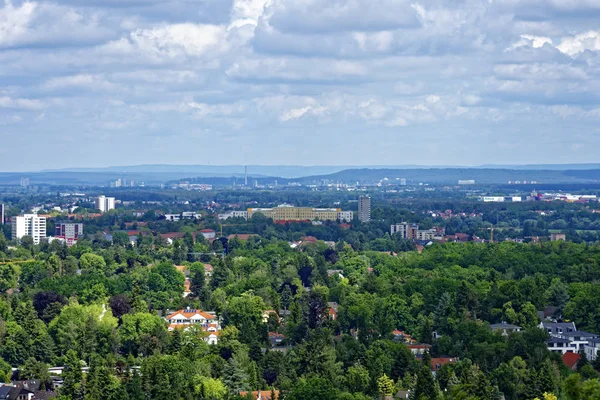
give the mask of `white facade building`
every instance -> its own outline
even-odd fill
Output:
[[[175,222],[180,220],[181,217],[180,214],[165,214],[165,218],[167,221],[171,221]]]
[[[220,324],[214,313],[204,312],[205,311],[186,308],[188,309],[182,309],[170,314],[166,318],[169,324],[168,331],[172,331],[176,329],[186,330],[193,326],[197,327],[206,333],[206,337],[203,339],[209,344],[217,344],[218,340],[218,333],[221,329]]]
[[[354,213],[351,211],[340,211],[338,214],[338,219],[343,222],[351,222],[353,219]]]
[[[105,197],[103,194],[96,199],[95,203],[95,207],[101,211],[103,213],[107,212],[115,208],[115,198],[113,197]]]
[[[246,211],[229,211],[229,212],[221,214],[217,217],[221,220],[225,220],[230,218],[234,218],[238,217],[243,218],[246,220],[248,219],[248,212]]]
[[[38,216],[37,214],[26,214],[22,216],[17,216],[12,218],[12,236],[13,240],[19,240],[25,236],[32,236],[34,244],[39,244],[41,240],[46,238],[46,218]]]
[[[547,341],[548,350],[564,354],[568,352],[577,353],[581,351],[588,351],[587,347],[592,346],[596,346],[595,341],[598,337],[598,335],[591,333],[577,330],[574,322],[564,323],[557,323],[541,322],[539,326],[542,329],[546,330],[550,336],[550,340]]]

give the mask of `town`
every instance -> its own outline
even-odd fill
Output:
[[[314,191],[248,191],[225,189],[196,192],[178,188],[116,187],[110,186],[67,192],[32,192],[20,186],[5,187],[0,212],[3,224],[0,239],[0,268],[4,268],[6,299],[17,300],[33,289],[32,305],[40,324],[48,323],[45,341],[53,350],[40,359],[0,349],[0,355],[10,367],[5,391],[32,399],[51,397],[74,390],[72,380],[79,374],[87,375],[86,382],[106,366],[85,358],[94,354],[128,356],[128,372],[142,381],[151,367],[144,354],[151,350],[159,357],[182,357],[188,343],[208,353],[230,351],[233,342],[246,346],[223,359],[229,372],[220,379],[203,378],[199,394],[216,384],[223,396],[277,397],[294,386],[280,366],[272,371],[269,363],[300,356],[308,344],[329,352],[317,333],[330,335],[335,351],[350,351],[352,341],[361,346],[384,345],[404,360],[404,367],[373,374],[374,360],[348,366],[346,374],[365,373],[362,391],[382,393],[381,385],[389,383],[392,397],[407,398],[422,390],[466,390],[464,386],[447,380],[461,368],[489,362],[484,354],[452,346],[452,338],[460,337],[466,326],[477,329],[491,342],[509,344],[524,335],[536,335],[536,347],[545,349],[547,358],[569,370],[595,377],[600,339],[595,323],[577,311],[577,302],[588,300],[589,292],[583,287],[574,292],[581,279],[576,266],[554,272],[514,259],[507,265],[509,253],[527,259],[542,250],[545,255],[538,262],[551,268],[566,250],[587,258],[583,246],[596,246],[600,214],[595,194],[553,195],[536,193],[517,199],[477,197],[459,188],[443,202],[427,188],[414,187],[409,198],[378,188],[357,193],[336,191],[314,195]],[[58,324],[82,324],[89,317],[115,329],[114,350],[90,350],[74,344],[65,347],[66,336]],[[404,292],[404,311],[385,308],[390,296],[381,285],[397,285],[397,279],[427,283]],[[502,294],[502,290],[525,281],[548,293],[537,300]],[[494,276],[484,292],[463,280],[483,267]],[[506,256],[496,257],[474,267],[468,258],[483,251],[502,251]],[[454,282],[450,287],[424,275],[431,268]],[[507,393],[507,383],[498,378],[485,378],[490,386]],[[448,326],[450,315],[460,316],[459,326]],[[12,334],[7,332],[2,344],[8,350]],[[115,379],[130,379],[116,368]],[[384,296],[384,303],[378,304],[373,292]],[[393,313],[378,322],[379,312]],[[420,374],[422,364],[432,378]],[[252,378],[250,367],[263,375]],[[79,360],[76,373],[69,364]],[[583,283],[596,276],[591,270]],[[237,382],[229,374],[242,374]],[[364,285],[378,285],[367,292]]]

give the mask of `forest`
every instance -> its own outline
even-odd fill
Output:
[[[555,319],[575,322],[579,329],[600,334],[600,245],[566,242],[477,244],[467,243],[434,244],[420,253],[409,248],[399,254],[355,248],[341,239],[332,245],[321,241],[293,249],[287,242],[269,235],[229,240],[227,255],[217,254],[203,263],[189,257],[187,248],[208,245],[188,234],[169,245],[157,236],[144,236],[135,244],[90,237],[69,248],[56,242],[37,245],[26,239],[17,246],[0,235],[0,380],[38,379],[50,390],[53,379],[47,367],[63,366],[63,386],[55,392],[59,399],[228,399],[251,398],[254,390],[282,399],[378,399],[408,392],[411,399],[591,399],[600,397],[599,363],[581,356],[574,371],[545,346],[549,335],[539,327],[538,311],[553,306]],[[172,311],[189,308],[214,312],[222,325],[217,344],[209,345],[202,329],[169,329],[164,317]],[[522,331],[504,335],[492,330],[490,325],[504,321],[522,327]],[[453,358],[432,373],[432,359]],[[416,356],[410,346],[416,341],[428,349]],[[189,295],[184,298],[185,282],[182,266],[189,276]],[[207,277],[204,263],[212,265],[212,274]],[[275,336],[284,339],[275,345],[271,339]]]

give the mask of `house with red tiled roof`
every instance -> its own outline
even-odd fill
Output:
[[[207,337],[204,339],[210,344],[217,344],[217,337],[220,330],[220,326],[219,322],[214,314],[200,310],[187,308],[176,311],[166,316],[165,318],[169,324],[168,330],[172,331],[176,329],[180,329],[185,330],[193,326],[200,328],[207,333]]]
[[[209,279],[212,275],[214,270],[212,265],[208,264],[204,264],[204,269],[205,277]]]
[[[277,390],[272,390],[274,391],[268,390],[262,390],[257,391],[249,392],[244,391],[239,393],[240,397],[245,397],[250,393],[251,395],[254,400],[278,400],[279,396],[279,391]],[[274,395],[274,398],[271,397]]]
[[[578,353],[568,352],[562,355],[562,357],[563,363],[572,370],[576,370],[577,363],[581,357]]]
[[[430,364],[431,366],[431,370],[434,371],[438,371],[443,365],[456,363],[459,359],[455,357],[438,357],[436,358],[431,358]]]
[[[328,315],[330,320],[335,320],[337,319],[338,309],[338,304],[335,302],[328,302]]]

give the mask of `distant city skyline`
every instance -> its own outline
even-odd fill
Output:
[[[597,163],[600,141],[600,2],[547,0],[445,2],[440,0],[206,0],[198,1],[176,0],[0,0],[0,172],[142,164],[280,165],[410,165],[477,166],[485,164]]]

